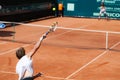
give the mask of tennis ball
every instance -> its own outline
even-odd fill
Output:
[[[52,8],[53,11],[57,10],[55,9],[57,8]]]

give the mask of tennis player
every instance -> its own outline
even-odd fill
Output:
[[[37,75],[33,76],[33,71],[34,73],[33,66],[33,62],[32,58],[33,56],[39,48],[42,42],[46,37],[48,34],[49,33],[54,31],[55,27],[56,26],[52,26],[46,33],[41,36],[43,37],[40,37],[40,38],[37,43],[36,43],[34,47],[29,53],[25,54],[25,49],[22,47],[19,48],[16,52],[16,56],[19,60],[16,66],[16,72],[19,76],[18,80],[34,80],[36,78],[41,76],[43,74],[39,73]]]
[[[104,14],[107,20],[108,18],[108,14],[107,16],[106,9],[104,3],[101,3],[100,11],[99,15],[99,19],[100,19],[102,14]]]
[[[32,50],[27,54],[25,54],[25,49],[22,47],[21,47],[16,51],[16,55],[19,60],[16,66],[16,72],[19,76],[19,79],[17,80],[34,80],[33,73],[33,66],[32,62],[33,64],[32,58],[33,56],[36,52],[40,46],[40,45],[42,41],[46,36],[45,34],[44,36],[40,37],[39,41],[38,41]]]

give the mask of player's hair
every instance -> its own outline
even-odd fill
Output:
[[[16,56],[18,59],[22,58],[25,54],[25,49],[22,47],[20,47],[16,52]]]
[[[101,6],[105,6],[104,1],[103,3],[102,1]]]

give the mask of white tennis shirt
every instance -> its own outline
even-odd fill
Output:
[[[27,57],[27,55],[26,55],[22,57],[18,62],[16,66],[16,72],[19,76],[19,80],[22,78],[26,70],[30,72],[32,75],[33,73],[32,60]]]

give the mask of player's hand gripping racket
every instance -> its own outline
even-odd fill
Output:
[[[57,28],[58,22],[54,22],[51,26],[49,30],[44,34],[43,35],[43,39],[45,39],[49,33],[54,32]]]

